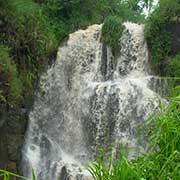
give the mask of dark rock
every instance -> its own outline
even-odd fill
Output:
[[[1,127],[0,130],[0,168],[4,168],[6,164],[6,163],[8,160],[7,148],[6,143],[6,137],[4,135],[6,132],[6,128],[5,127]]]
[[[0,109],[0,143],[0,168],[9,170],[10,171],[14,172],[18,172],[18,169],[20,161],[21,153],[21,149],[24,139],[23,139],[26,127],[27,121],[27,114],[22,112],[20,108],[11,108],[6,105],[5,107]],[[0,105],[3,106],[2,104]]]
[[[180,51],[180,22],[171,22],[166,25],[166,30],[172,34],[172,42],[171,55],[173,56],[177,55]]]
[[[70,180],[67,170],[68,169],[64,166],[61,170],[60,178],[57,180]]]
[[[103,76],[105,81],[107,79],[105,78],[107,73],[107,47],[104,43],[102,46],[102,53],[101,68],[101,73]]]
[[[0,104],[0,128],[2,128],[6,120],[6,108],[5,104]]]

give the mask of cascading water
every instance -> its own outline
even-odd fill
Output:
[[[133,148],[137,147],[137,136],[136,127],[156,111],[159,104],[159,98],[164,92],[162,86],[156,87],[155,85],[158,78],[149,75],[148,56],[148,51],[143,32],[143,25],[139,25],[131,23],[124,23],[125,29],[121,41],[121,48],[118,53],[118,57],[114,58],[109,48],[100,42],[101,32],[101,25],[95,25],[91,26],[86,30],[80,30],[70,35],[69,39],[66,44],[59,48],[57,59],[54,65],[41,77],[40,86],[40,90],[37,95],[33,110],[30,114],[29,119],[29,125],[23,150],[23,170],[25,175],[29,177],[31,167],[34,168],[38,180],[88,179],[91,176],[83,168],[96,154],[99,146],[113,146],[115,150],[118,143],[124,143]]]

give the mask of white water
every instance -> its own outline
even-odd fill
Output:
[[[56,63],[41,77],[40,86],[40,90],[37,95],[33,110],[30,114],[29,119],[29,125],[23,151],[23,163],[28,165],[23,167],[24,175],[30,176],[31,165],[34,169],[38,180],[79,179],[87,179],[91,177],[85,169],[88,162],[96,156],[98,147],[113,147],[114,152],[120,143],[128,145],[132,150],[130,154],[131,156],[141,150],[137,140],[138,134],[136,127],[151,115],[158,109],[160,96],[164,94],[161,80],[157,77],[150,76],[150,70],[148,64],[148,51],[143,32],[143,25],[139,25],[130,23],[125,23],[126,28],[121,39],[121,48],[116,59],[112,56],[111,50],[104,45],[100,43],[101,31],[101,25],[95,25],[91,26],[86,30],[80,30],[70,35],[69,39],[65,45],[59,48]]]

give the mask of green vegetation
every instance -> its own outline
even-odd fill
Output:
[[[43,69],[51,62],[56,53],[57,48],[59,45],[68,34],[80,28],[85,28],[89,25],[96,23],[102,23],[107,16],[110,16],[105,23],[103,41],[109,45],[116,46],[118,36],[119,38],[121,32],[116,31],[118,30],[122,31],[122,25],[118,19],[122,19],[121,22],[126,20],[139,21],[143,21],[145,16],[141,15],[143,6],[147,5],[146,1],[140,6],[139,4],[140,0],[129,0],[125,1],[121,0],[111,0],[113,1],[105,0],[70,0],[72,1],[63,0],[0,0],[0,26],[1,30],[0,37],[0,50],[1,54],[5,51],[7,57],[3,56],[4,61],[10,62],[11,66],[14,74],[12,79],[3,75],[6,86],[2,85],[0,91],[1,103],[5,103],[9,105],[26,104],[30,101],[33,96],[35,86]],[[5,66],[2,66],[0,74],[7,71],[2,69]],[[113,28],[111,32],[106,32],[110,30],[112,26]],[[118,24],[121,26],[117,29]],[[110,35],[113,35],[111,40]],[[6,47],[8,51],[3,48]]]
[[[121,180],[128,180],[126,179],[135,180],[146,180],[144,179],[152,180],[157,179],[162,180],[166,180],[170,179],[175,180],[180,179],[180,110],[180,86],[175,89],[174,97],[171,100],[169,106],[166,108],[162,108],[160,112],[152,117],[146,123],[146,136],[150,134],[148,148],[149,146],[149,150],[147,154],[140,155],[140,156],[133,160],[127,160],[125,156],[121,155],[119,159],[115,160],[115,162],[111,161],[111,157],[108,163],[106,160],[105,162],[100,159],[93,163],[89,168],[90,173],[92,174],[95,180],[114,180],[112,179]]]
[[[1,0],[0,14],[1,18],[1,30],[0,38],[1,42],[0,50],[3,54],[4,51],[3,62],[7,62],[7,65],[11,62],[11,68],[9,68],[10,74],[4,80],[6,84],[10,81],[9,89],[10,89],[9,93],[4,94],[5,99],[6,99],[8,104],[11,104],[11,98],[7,97],[12,95],[14,97],[18,94],[17,98],[12,98],[15,103],[16,99],[19,100],[19,97],[27,97],[33,95],[33,86],[35,81],[37,81],[40,72],[49,54],[51,54],[57,46],[57,41],[52,29],[46,17],[42,15],[42,9],[35,3],[30,0],[7,0],[6,2]],[[4,46],[9,48],[9,51],[5,50]],[[11,57],[11,60],[8,59]],[[2,70],[2,72],[6,70]],[[9,76],[13,76],[13,78]]]
[[[134,169],[132,169],[132,167],[129,163],[125,157],[125,156],[120,157],[122,158],[115,160],[117,161],[112,164],[111,160],[108,164],[107,164],[101,161],[100,160],[92,164],[88,169],[92,176],[93,176],[94,180],[128,180],[126,179],[134,180],[138,179],[138,176]]]
[[[157,73],[163,76],[170,76],[180,78],[179,73],[179,71],[176,66],[179,63],[177,63],[179,55],[176,59],[174,54],[172,54],[172,34],[167,29],[168,26],[170,26],[170,23],[177,22],[179,22],[180,14],[180,4],[178,0],[160,0],[159,3],[153,12],[148,18],[146,22],[145,31],[147,41],[150,52],[150,61],[152,66]],[[173,72],[170,70],[174,70]]]
[[[142,23],[145,21],[145,17],[142,13],[143,7],[145,6],[149,6],[146,4],[150,1],[145,2],[144,0],[142,3],[142,6],[139,5],[140,0],[128,1],[120,1],[114,0],[111,5],[112,7],[110,15],[105,18],[102,29],[102,36],[101,41],[109,46],[113,51],[113,52],[119,47],[120,41],[121,36],[124,29],[123,23],[127,21]],[[107,12],[109,11],[107,10],[106,10]]]
[[[17,178],[23,180],[31,180],[27,178],[16,174],[5,170],[0,169],[0,177],[3,177],[3,180],[10,180],[12,176],[12,179]],[[36,180],[33,168],[32,171],[32,180]]]
[[[102,39],[101,37],[102,42],[108,45],[113,49],[117,49],[117,48],[119,45],[119,41],[121,36],[124,29],[124,27],[122,23],[122,20],[120,18],[113,16],[109,16],[105,19],[102,29]]]
[[[164,18],[168,21],[172,21],[176,20],[175,21],[179,19],[180,17],[180,4],[179,0],[172,0],[174,1],[168,0],[160,0],[159,3],[159,7],[161,11],[161,16],[163,17],[164,15]]]
[[[176,55],[175,57],[171,58],[169,64],[168,63],[167,74],[171,77],[176,77],[180,78],[180,54]]]

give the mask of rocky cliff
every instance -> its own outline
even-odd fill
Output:
[[[14,108],[10,108],[4,105],[1,105],[0,112],[0,168],[7,169],[13,172],[17,172],[19,166],[21,153],[21,147],[24,139],[24,135],[26,127],[27,119],[27,114],[25,110],[26,109]]]

